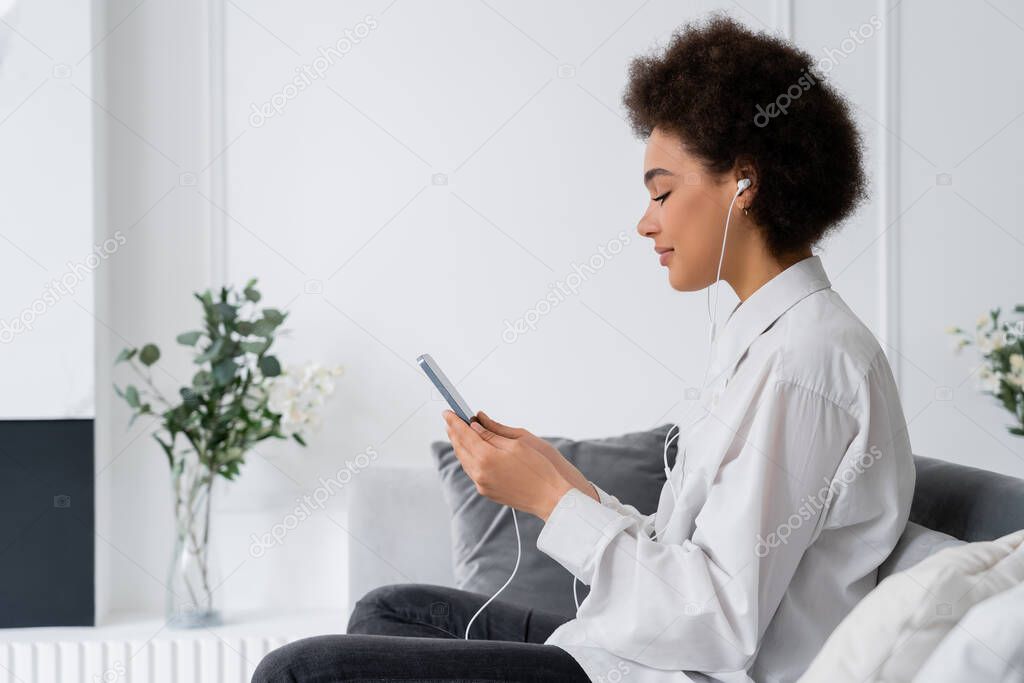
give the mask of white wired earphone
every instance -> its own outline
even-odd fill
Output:
[[[522,552],[520,531],[516,514],[516,510],[510,506],[507,507],[511,512],[516,534],[517,546],[517,555],[515,564],[511,573],[508,579],[477,611],[470,620],[466,628],[464,639],[469,640],[469,634],[473,623],[484,610],[511,582],[517,571],[520,563]]]
[[[716,339],[719,295],[719,285],[729,226],[733,209],[738,198],[753,183],[749,178],[743,178],[738,181],[736,191],[730,203],[726,219],[715,282],[715,302],[713,313],[710,302],[710,285],[708,289],[708,309],[710,326],[708,358],[700,390],[701,395],[705,388],[711,361],[713,345]],[[495,598],[510,584],[516,573],[520,564],[522,552],[520,532],[515,509],[510,507],[517,539],[517,555],[515,565],[508,579],[479,609],[470,620],[467,626],[464,638],[468,640],[471,627],[474,621]],[[663,451],[664,469],[669,487],[675,501],[679,500],[678,495],[671,483],[670,469],[668,463],[668,448],[678,437],[680,433],[679,423],[674,423],[666,434]],[[577,611],[581,608],[577,590],[577,578],[573,574],[573,597]],[[669,438],[674,428],[676,434]]]
[[[717,338],[717,323],[721,273],[729,227],[734,206],[740,195],[753,184],[749,178],[742,178],[737,183],[737,189],[730,203],[726,218],[716,277],[714,282],[707,290],[708,311],[710,323],[708,357],[698,396],[698,400],[702,396],[707,383],[714,345]],[[680,427],[677,421],[666,434],[663,450],[663,460],[666,477],[674,501],[678,502],[678,494],[671,482],[671,470],[668,463],[668,452],[670,445],[680,436]],[[710,303],[711,295],[711,286],[715,287],[715,302],[713,310]],[[684,417],[685,420],[699,403],[694,403]],[[674,429],[676,434],[671,435]]]

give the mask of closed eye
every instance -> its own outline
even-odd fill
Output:
[[[672,192],[666,192],[661,195],[653,198],[652,201],[655,201],[660,202],[663,204],[664,202],[671,193]]]

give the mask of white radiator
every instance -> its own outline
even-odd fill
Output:
[[[219,636],[209,633],[193,638],[161,638],[159,634],[149,640],[106,640],[18,642],[0,642],[0,683],[249,683],[253,672],[263,656],[271,650],[301,637],[257,636],[253,637]]]

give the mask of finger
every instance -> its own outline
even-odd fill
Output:
[[[470,471],[475,471],[475,466],[476,462],[472,454],[464,445],[455,433],[449,429],[448,432],[449,439],[452,444],[453,450],[463,469],[468,475]]]
[[[477,416],[483,426],[496,434],[506,438],[517,438],[520,434],[521,430],[503,424],[496,421],[481,410]]]
[[[470,424],[470,428],[475,432],[485,441],[502,450],[508,450],[516,441],[497,434],[483,426],[477,419]]]
[[[451,411],[446,411],[445,416],[446,422],[451,433],[460,441],[464,448],[468,450],[476,457],[489,450],[493,450],[498,447],[490,441],[483,438],[476,430],[465,423]],[[475,423],[479,427],[479,423]]]
[[[525,428],[519,427],[511,427],[497,422],[485,413],[481,411],[477,417],[486,428],[498,434],[506,437],[512,439],[524,441],[526,444],[543,453],[545,448],[551,447],[548,443]]]

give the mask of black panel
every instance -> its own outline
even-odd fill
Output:
[[[88,420],[0,421],[0,606],[0,627],[94,625],[94,507],[93,420]]]

